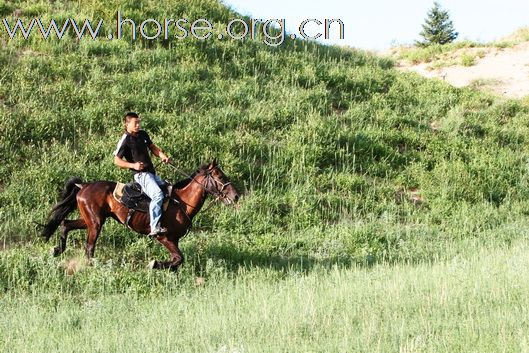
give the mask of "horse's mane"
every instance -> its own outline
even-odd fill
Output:
[[[199,174],[208,168],[208,165],[202,165],[194,172],[187,178],[180,180],[173,184],[173,187],[177,189],[181,189],[186,187],[192,180],[195,176]]]

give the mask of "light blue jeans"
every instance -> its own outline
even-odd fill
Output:
[[[134,175],[134,180],[141,185],[143,191],[151,200],[149,208],[151,233],[157,227],[162,215],[163,192],[160,187],[163,183],[163,182],[159,176],[148,172],[140,172],[135,174]]]

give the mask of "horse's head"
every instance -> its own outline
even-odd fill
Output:
[[[216,160],[214,160],[202,170],[204,177],[204,185],[206,192],[212,195],[221,200],[224,204],[228,205],[237,202],[239,198],[239,194],[235,187],[231,183],[228,178],[221,169]]]

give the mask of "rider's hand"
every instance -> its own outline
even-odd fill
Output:
[[[166,164],[171,162],[171,159],[167,156],[163,156],[161,159],[163,163],[167,163]]]
[[[144,166],[144,163],[142,162],[137,162],[132,165],[134,165],[133,168],[134,169],[138,171],[139,171],[143,170]]]

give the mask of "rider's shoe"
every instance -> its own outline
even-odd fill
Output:
[[[167,228],[161,227],[157,227],[151,231],[148,235],[154,237],[162,235],[166,233],[167,233]]]

